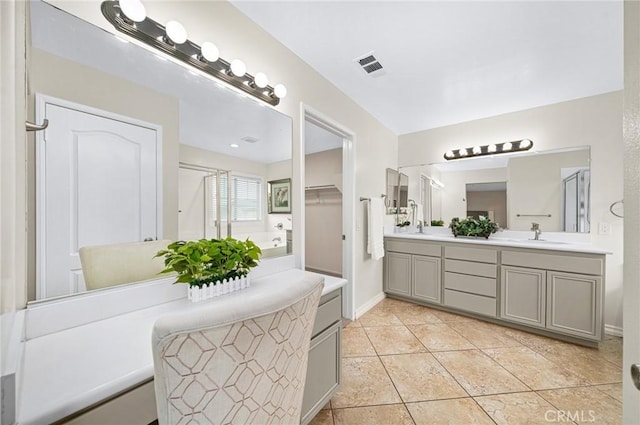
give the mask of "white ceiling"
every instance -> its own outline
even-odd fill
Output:
[[[623,89],[623,6],[622,1],[369,1],[254,1],[232,0],[233,4],[398,135]],[[373,50],[387,72],[375,78],[365,73],[353,60]]]

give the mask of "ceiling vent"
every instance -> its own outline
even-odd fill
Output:
[[[241,140],[247,143],[255,143],[259,141],[259,139],[250,136],[246,136],[246,137],[241,138]]]
[[[355,59],[354,60],[367,74],[375,77],[387,74],[383,67],[380,61],[374,55],[374,51],[366,54]]]

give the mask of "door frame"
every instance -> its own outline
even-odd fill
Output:
[[[51,96],[40,93],[35,93],[35,112],[36,122],[44,122],[46,111],[46,105],[52,105],[140,127],[155,131],[156,137],[156,238],[163,239],[163,211],[164,207],[163,198],[163,141],[162,126],[126,116]],[[47,281],[46,276],[45,248],[46,244],[45,236],[46,210],[44,199],[46,192],[46,168],[43,161],[45,157],[45,142],[48,130],[35,132],[35,209],[36,237],[35,243],[36,261],[36,299],[41,299],[46,292]]]
[[[355,156],[356,134],[347,127],[308,105],[300,103],[300,148],[297,160],[300,165],[300,174],[299,199],[305,199],[305,148],[306,144],[305,137],[305,121],[309,121],[343,138],[342,153],[343,188],[342,197],[342,234],[344,235],[342,256],[343,260],[342,270],[343,278],[347,280],[347,284],[343,290],[343,316],[351,320],[355,319],[355,247],[354,240],[356,224],[355,209]],[[301,233],[300,260],[302,270],[305,266],[305,226],[301,225]],[[305,206],[303,201],[301,207],[302,223],[304,223],[305,211]]]

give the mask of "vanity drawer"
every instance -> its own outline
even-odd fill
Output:
[[[496,297],[497,289],[497,280],[494,278],[483,277],[447,272],[445,274],[445,289],[452,289],[469,293],[491,297]]]
[[[593,275],[603,275],[603,259],[590,257],[580,257],[565,255],[561,253],[548,254],[534,253],[530,251],[525,252],[509,251],[502,251],[502,264],[532,268],[549,270],[570,272]]]
[[[316,316],[312,333],[312,337],[314,337],[321,332],[342,318],[342,300],[340,294],[340,289],[331,293],[327,294],[321,299]],[[324,298],[327,297],[328,301]],[[333,294],[337,292],[337,295]],[[333,298],[329,297],[333,295]]]
[[[491,278],[497,278],[497,265],[494,264],[478,263],[473,262],[447,259],[445,261],[445,272],[452,272]]]
[[[469,294],[448,289],[445,290],[444,304],[448,306],[475,313],[493,317],[497,317],[497,308],[496,299],[479,295]]]
[[[395,239],[385,239],[385,250],[388,251],[398,252],[430,256],[441,257],[441,252],[442,250],[441,245],[420,241],[403,241]]]
[[[449,258],[472,261],[490,263],[497,263],[497,251],[493,249],[487,249],[452,246],[445,246],[445,258]]]

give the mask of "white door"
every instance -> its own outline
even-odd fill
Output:
[[[85,290],[78,253],[79,247],[139,241],[158,238],[158,206],[157,151],[159,147],[159,136],[156,130],[82,111],[77,107],[64,107],[46,101],[43,114],[50,124],[38,146],[37,158],[38,180],[37,219],[39,225],[37,266],[37,299],[63,295]]]

